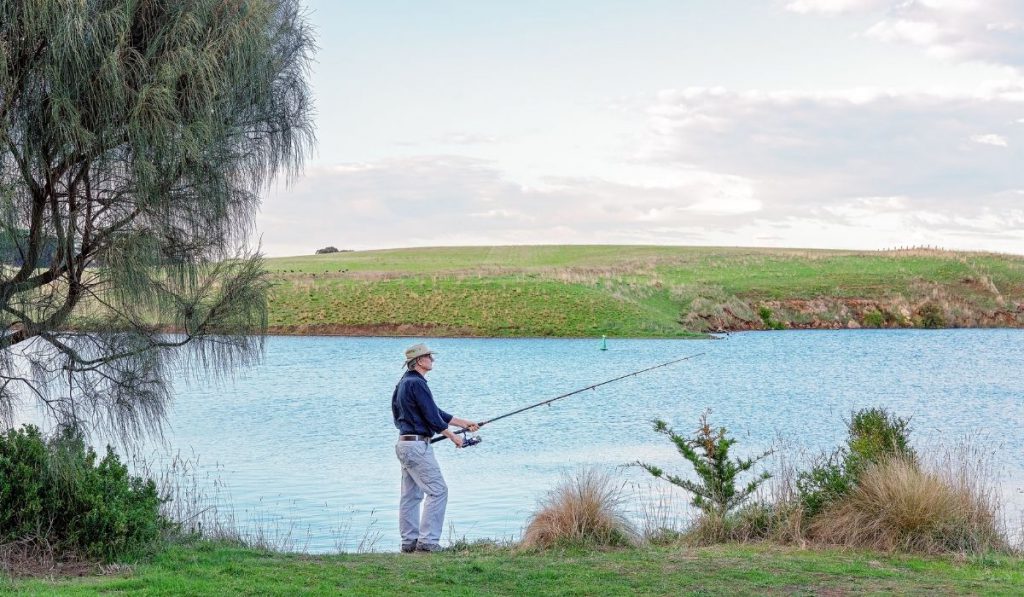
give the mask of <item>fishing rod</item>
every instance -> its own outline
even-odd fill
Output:
[[[615,382],[620,380],[701,356],[706,353],[699,353],[673,360],[640,370],[629,373],[564,394],[488,419],[477,424],[478,428],[494,422],[544,405],[548,405],[556,401]],[[453,433],[463,435],[464,441],[462,447],[469,447],[480,443],[483,439],[476,436],[468,437],[469,428],[463,428]],[[431,444],[448,439],[443,435],[438,435],[430,440]]]

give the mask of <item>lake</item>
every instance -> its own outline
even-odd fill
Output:
[[[455,415],[479,420],[655,364],[699,352],[702,356],[587,392],[495,423],[481,430],[482,444],[458,451],[448,442],[434,445],[450,489],[447,521],[452,538],[507,538],[519,535],[537,501],[565,474],[584,464],[612,468],[641,459],[683,473],[685,464],[665,438],[652,432],[649,420],[660,416],[681,431],[695,429],[700,414],[710,408],[712,424],[725,426],[740,440],[733,452],[744,456],[768,448],[780,438],[806,455],[835,446],[845,438],[845,419],[856,408],[882,406],[912,420],[913,440],[924,451],[974,435],[973,443],[997,454],[1009,509],[1024,508],[1024,330],[858,330],[737,333],[718,340],[608,340],[608,351],[599,351],[600,340],[528,339],[426,339],[440,355],[428,379],[438,404]],[[233,381],[217,384],[178,380],[166,441],[169,450],[200,461],[209,492],[232,509],[242,527],[262,527],[272,536],[292,538],[287,547],[312,551],[355,550],[362,539],[373,536],[376,550],[398,549],[397,513],[400,473],[394,454],[395,431],[390,416],[390,396],[402,370],[402,349],[418,340],[398,338],[271,337],[263,364],[237,372]],[[636,467],[617,471],[638,496],[654,482]]]

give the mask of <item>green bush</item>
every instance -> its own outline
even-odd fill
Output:
[[[869,408],[854,412],[847,424],[848,434],[846,445],[820,460],[809,470],[798,474],[796,484],[801,504],[806,514],[813,517],[838,499],[848,494],[855,485],[859,476],[868,467],[897,457],[911,461],[916,461],[916,455],[909,443],[909,421],[896,416],[881,408]]]
[[[827,506],[848,492],[853,481],[846,473],[843,462],[846,452],[841,448],[831,454],[822,458],[808,471],[803,471],[798,474],[796,481],[797,493],[805,514],[812,517],[820,513]]]
[[[761,306],[758,310],[758,314],[761,319],[765,329],[774,330],[782,330],[786,327],[784,323],[774,319],[772,310],[766,306]]]
[[[919,309],[918,313],[920,326],[924,328],[935,329],[944,328],[946,325],[946,320],[942,309],[937,305],[933,303],[927,303]]]
[[[856,411],[848,423],[849,437],[847,443],[848,451],[845,464],[847,472],[855,478],[859,475],[866,466],[896,457],[903,458],[912,461],[916,460],[916,455],[909,443],[910,426],[908,420],[897,417],[880,408],[873,408]]]
[[[43,539],[60,552],[70,552],[107,561],[139,555],[153,547],[171,524],[160,515],[161,500],[153,481],[129,475],[127,468],[109,446],[106,456],[97,463],[97,454],[86,445],[80,434],[70,430],[63,430],[47,441],[35,426],[26,426],[0,435],[0,543],[27,538]]]
[[[863,318],[863,323],[865,327],[876,328],[881,328],[885,326],[886,318],[882,312],[875,310],[873,310],[866,313]]]

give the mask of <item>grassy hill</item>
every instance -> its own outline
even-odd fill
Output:
[[[586,336],[685,337],[709,331],[786,328],[909,327],[1024,327],[1024,256],[923,250],[872,252],[775,249],[642,246],[513,246],[400,249],[267,259],[273,278],[270,321],[274,333],[382,335],[525,336],[582,337]]]

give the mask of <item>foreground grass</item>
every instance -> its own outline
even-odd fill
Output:
[[[151,562],[124,574],[69,579],[16,581],[7,588],[14,594],[90,595],[123,592],[142,595],[187,594],[258,594],[262,595],[331,594],[390,595],[394,594],[605,595],[638,594],[838,594],[849,593],[948,594],[1018,594],[1024,586],[1024,560],[1001,556],[956,563],[950,559],[884,555],[846,551],[815,551],[751,545],[696,548],[670,547],[603,551],[523,552],[491,547],[473,547],[465,551],[434,554],[372,554],[321,556],[284,555],[210,543],[173,547]]]
[[[1024,327],[1024,257],[929,250],[874,252],[733,248],[622,246],[520,246],[401,249],[270,259],[266,263],[273,276],[270,323],[274,332],[387,335],[522,336],[586,337],[603,334],[636,337],[683,337],[706,331],[773,328],[908,327]]]

